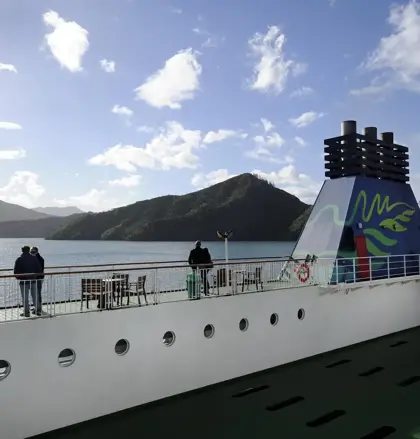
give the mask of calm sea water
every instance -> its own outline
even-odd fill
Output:
[[[17,255],[19,256],[23,245],[37,246],[45,259],[47,266],[102,264],[112,264],[125,262],[162,261],[173,261],[186,260],[193,243],[189,242],[137,242],[115,241],[50,241],[42,239],[23,239],[0,239],[0,268],[12,268]],[[239,258],[278,257],[290,255],[294,245],[292,242],[239,242],[231,241],[229,245],[229,258]],[[224,258],[224,244],[221,240],[214,242],[203,242],[204,246],[208,247],[213,259]]]

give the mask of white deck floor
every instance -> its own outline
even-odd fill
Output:
[[[50,303],[44,303],[42,309],[42,316],[40,317],[31,314],[30,319],[48,318],[53,316],[71,314],[85,312],[98,311],[98,299],[93,299],[89,301],[89,309],[86,305],[86,300],[84,300],[82,305],[80,300],[66,302]],[[161,304],[178,301],[184,301],[188,300],[188,295],[186,290],[181,291],[153,294],[147,294],[147,304],[144,295],[140,295],[141,306],[146,306],[156,304]],[[28,318],[20,315],[24,312],[22,307],[12,307],[5,309],[0,309],[0,322],[27,320]],[[212,288],[208,297],[201,295],[201,300],[207,300],[230,295],[231,288],[227,287],[220,287],[218,291]],[[257,292],[255,285],[251,284],[242,291],[240,285],[236,294],[253,293]],[[111,310],[124,308],[127,307],[127,297],[124,296],[122,305],[117,306],[115,300]],[[129,302],[128,306],[133,307],[138,306],[138,300],[137,296],[131,296]],[[270,289],[273,289],[274,285],[270,285]]]

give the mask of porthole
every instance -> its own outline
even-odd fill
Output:
[[[0,360],[0,381],[5,379],[6,378],[7,378],[11,371],[11,366],[9,362],[5,360]]]
[[[58,357],[58,361],[59,365],[63,367],[67,367],[71,365],[75,362],[76,356],[75,351],[69,348],[66,348],[61,351]]]
[[[164,334],[163,338],[163,342],[165,346],[169,346],[168,347],[173,345],[175,341],[175,335],[172,331],[168,331]]]
[[[248,329],[249,325],[248,319],[244,318],[240,320],[239,325],[239,329],[244,332],[245,331]]]
[[[298,310],[297,316],[299,320],[303,320],[305,316],[305,310],[302,308]]]
[[[278,324],[279,318],[278,314],[277,313],[273,313],[272,315],[271,313],[270,320],[270,324],[274,326]]]
[[[115,345],[115,352],[116,354],[121,356],[126,354],[128,351],[130,346],[128,340],[124,339],[119,339]]]
[[[205,338],[212,338],[214,336],[215,330],[214,326],[210,324],[209,324],[205,326],[204,330],[204,334]]]

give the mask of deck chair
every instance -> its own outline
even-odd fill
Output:
[[[144,276],[139,276],[136,282],[134,282],[130,283],[130,287],[128,293],[129,296],[137,295],[139,307],[141,305],[140,293],[141,295],[142,293],[145,300],[146,305],[148,305],[147,298],[147,293],[145,288],[146,284],[146,275],[142,275]],[[128,301],[129,303],[129,298]]]
[[[249,285],[251,284],[255,284],[256,288],[257,291],[258,289],[258,285],[260,285],[262,291],[263,288],[262,277],[261,278],[262,272],[262,267],[254,267],[256,268],[252,271],[248,271],[243,274],[242,291],[243,293],[245,285],[247,285],[247,289],[249,289]]]
[[[85,279],[81,279],[81,312],[83,309],[83,303],[86,299],[86,308],[89,309],[89,303],[91,299],[98,299],[98,308],[101,309],[106,308],[108,300],[105,294],[105,286],[103,280],[95,278],[91,279],[83,278]]]
[[[128,297],[127,304],[128,306],[129,302],[129,294],[128,296],[129,288],[129,275],[121,273],[114,273],[112,276],[113,281],[112,285],[113,301],[116,297],[117,306],[122,305],[122,298],[126,296]]]

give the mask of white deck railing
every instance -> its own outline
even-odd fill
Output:
[[[205,299],[227,296],[317,285],[334,287],[341,286],[350,287],[354,285],[360,287],[366,282],[375,282],[382,279],[415,278],[419,277],[419,255],[403,255],[384,258],[332,259],[293,260],[289,258],[233,261],[227,265],[223,262],[216,262],[212,268],[199,269],[195,271],[185,264],[155,263],[124,264],[77,267],[59,267],[46,269],[42,282],[30,279],[16,279],[10,271],[0,275],[0,321],[3,322],[76,313],[118,309],[128,307],[153,305],[175,301]],[[25,313],[23,305],[24,297],[28,297],[30,308],[29,318]],[[40,317],[36,313],[39,299],[42,303]]]

